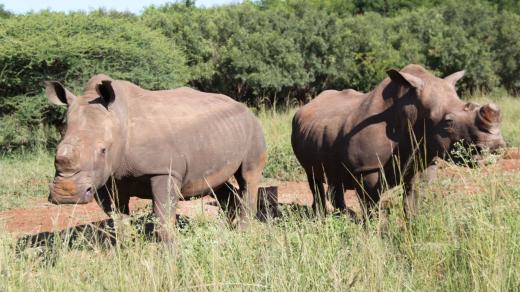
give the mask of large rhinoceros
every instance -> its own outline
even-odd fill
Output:
[[[416,212],[417,197],[413,189],[414,182],[422,171],[431,165],[435,157],[443,157],[452,150],[457,141],[465,145],[474,144],[477,149],[487,148],[493,150],[505,145],[499,128],[500,112],[497,106],[492,104],[481,106],[460,100],[455,89],[455,84],[464,74],[464,70],[441,79],[436,77],[418,65],[410,64],[400,71],[388,70],[388,77],[369,93],[362,93],[351,89],[342,91],[330,90],[325,91],[300,109],[294,116],[292,128],[292,144],[294,152],[306,172],[309,184],[314,196],[314,210],[324,209],[325,195],[323,184],[327,182],[334,207],[345,209],[343,194],[346,189],[355,189],[366,212],[378,202],[384,187],[392,187],[403,181],[405,190],[404,203],[405,213],[409,216]]]
[[[56,174],[50,186],[49,201],[57,204],[86,203],[96,199],[105,212],[111,214],[114,205],[120,212],[128,214],[129,210],[128,204],[130,195],[153,199],[154,213],[162,224],[175,221],[175,203],[177,199],[190,197],[200,194],[225,183],[234,175],[238,183],[241,195],[239,210],[241,224],[246,224],[251,216],[256,213],[258,185],[266,159],[266,147],[263,132],[257,119],[247,107],[224,95],[202,92],[188,88],[159,91],[146,90],[126,81],[114,80],[105,75],[96,75],[89,80],[82,96],[77,97],[55,81],[46,82],[46,94],[52,103],[67,106],[66,126],[63,138],[57,148],[55,162]],[[169,233],[161,228],[159,234],[162,239],[168,239]]]

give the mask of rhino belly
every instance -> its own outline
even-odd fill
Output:
[[[209,169],[203,170],[201,169],[199,173],[189,173],[185,179],[181,191],[184,198],[189,197],[197,195],[203,193],[207,192],[221,185],[230,179],[237,171],[240,167],[241,161],[228,161],[222,165],[209,167]]]
[[[220,129],[215,128],[213,133],[206,132],[202,143],[197,144],[193,141],[190,148],[185,150],[186,156],[186,170],[184,175],[182,189],[183,196],[195,195],[216,187],[222,184],[235,174],[244,160],[249,149],[248,136],[246,131],[239,131],[231,127],[220,127]],[[243,136],[240,132],[244,133]]]

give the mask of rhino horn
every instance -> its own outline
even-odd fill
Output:
[[[465,70],[462,70],[449,75],[444,78],[444,80],[451,84],[454,88],[458,80],[460,80],[465,74]]]

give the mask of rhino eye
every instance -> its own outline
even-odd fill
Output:
[[[446,126],[450,128],[452,128],[454,125],[454,121],[450,119],[446,119],[448,120],[445,120]]]
[[[102,155],[106,154],[106,148],[102,148],[100,152]]]

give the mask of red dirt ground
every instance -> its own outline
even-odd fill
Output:
[[[25,209],[12,209],[0,213],[0,224],[3,224],[6,231],[12,233],[33,234],[41,232],[56,231],[75,226],[103,220],[108,218],[97,204],[94,202],[82,205],[55,205],[47,202],[46,198],[32,200],[27,204],[33,207]],[[310,205],[312,201],[312,196],[306,182],[284,182],[278,185],[278,202],[284,204]],[[178,201],[177,213],[183,216],[192,217],[202,213],[212,217],[217,214],[219,207],[215,206],[215,201],[210,195],[199,199],[187,201]],[[151,205],[151,201],[133,197],[130,202],[130,210],[134,213]],[[357,200],[352,193],[348,201],[353,203]]]
[[[48,203],[45,198],[29,201],[30,208],[8,210],[0,213],[0,226],[4,225],[4,230],[10,233],[25,234],[33,234],[41,232],[56,231],[75,226],[103,220],[108,218],[95,202],[84,205],[55,205]],[[279,182],[278,187],[278,203],[285,204],[310,205],[312,201],[312,196],[306,182]],[[211,217],[216,216],[218,209],[211,197],[207,196],[200,199],[179,202],[177,210],[178,214],[189,217],[204,213]],[[520,148],[509,149],[497,163],[486,168],[486,171],[497,172],[503,172],[520,171]],[[455,177],[463,175],[464,171],[455,167],[446,167],[441,163],[440,168],[440,175]],[[131,198],[130,207],[133,213],[146,207],[151,204],[151,200],[144,200],[136,198]],[[360,209],[355,193],[350,191],[344,195],[348,206],[355,209]],[[463,190],[472,193],[479,190],[466,190],[466,185]]]

